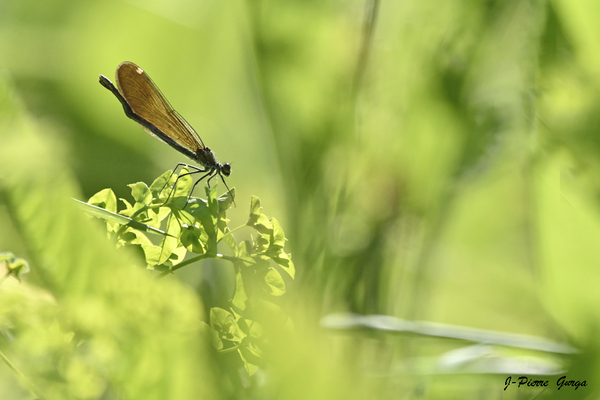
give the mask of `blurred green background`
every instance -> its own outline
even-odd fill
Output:
[[[0,3],[0,249],[29,260],[33,271],[21,283],[5,281],[0,287],[2,348],[50,398],[346,398],[529,398],[538,392],[528,388],[503,391],[506,376],[535,375],[519,368],[455,370],[445,375],[420,364],[427,357],[435,365],[442,353],[460,347],[459,343],[389,334],[379,329],[338,334],[319,326],[319,317],[339,312],[378,315],[543,337],[579,348],[577,355],[535,354],[540,359],[550,358],[573,380],[587,380],[589,386],[570,391],[547,389],[542,396],[597,397],[600,308],[600,62],[600,2],[589,0],[310,1],[131,0],[94,2],[11,0]],[[139,270],[117,280],[123,261],[73,206],[70,196],[83,200],[110,186],[119,197],[129,198],[128,183],[149,182],[185,158],[145,133],[125,116],[117,100],[97,83],[99,73],[112,79],[121,61],[132,61],[142,67],[222,162],[231,162],[237,207],[227,214],[234,227],[246,221],[251,194],[260,197],[265,212],[281,221],[298,274],[282,301],[297,330],[297,342],[281,345],[264,380],[223,380],[198,338],[172,326],[197,319],[210,296],[230,298],[232,284],[220,263],[188,266],[167,283],[157,286]],[[108,340],[72,366],[59,338],[75,326],[97,338],[119,337],[120,348]],[[33,398],[6,365],[0,365],[0,392],[11,398]],[[119,321],[146,317],[161,308],[182,318],[137,323],[128,334],[119,330]],[[127,347],[136,343],[152,350],[147,370],[139,366],[147,355]],[[51,328],[61,311],[73,325]],[[141,311],[132,305],[148,296],[150,300]],[[96,315],[97,326],[83,316]],[[162,389],[145,393],[150,384]]]

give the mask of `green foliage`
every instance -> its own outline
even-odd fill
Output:
[[[29,263],[24,259],[16,257],[13,253],[9,252],[0,252],[0,263],[4,262],[5,264],[6,272],[4,276],[0,278],[0,283],[10,276],[13,276],[20,281],[20,275],[27,273],[30,271]]]
[[[600,190],[600,29],[597,0],[505,1],[357,1],[109,2],[6,0],[0,11],[0,251],[9,250],[32,265],[28,275],[6,275],[0,287],[0,348],[10,363],[0,363],[0,397],[12,399],[50,398],[67,399],[248,399],[452,398],[541,398],[558,392],[502,391],[505,369],[544,372],[568,369],[571,378],[599,381],[599,326]],[[254,201],[248,227],[254,238],[226,233],[228,223],[215,212],[218,194],[196,203],[195,216],[185,206],[187,193],[178,192],[168,207],[152,208],[168,177],[154,186],[125,184],[139,180],[149,182],[181,156],[145,134],[124,116],[120,104],[96,82],[99,73],[109,76],[124,59],[142,65],[222,161],[231,162],[238,199],[268,198],[302,270],[297,286],[275,221],[262,217]],[[534,350],[507,348],[524,339],[510,334],[524,334],[577,348],[578,355],[532,361]],[[106,221],[108,230],[84,219],[70,198],[87,198],[105,186],[115,189],[94,196],[96,206],[76,204]],[[284,318],[279,303],[295,323],[294,335],[274,330],[262,313]],[[246,221],[245,206],[225,210],[232,221]],[[200,296],[212,291],[230,297],[201,305]],[[329,326],[320,318],[333,312],[348,316]],[[599,396],[589,386],[563,395]],[[469,337],[495,346],[461,346]],[[330,336],[310,331],[316,326],[337,330]],[[347,367],[352,369],[351,379],[337,379]],[[196,288],[192,279],[198,268],[203,274]],[[203,350],[208,341],[223,353]],[[10,255],[8,266],[20,264]]]
[[[137,266],[138,262],[127,252],[119,252],[73,203],[71,196],[79,197],[73,179],[54,155],[61,152],[60,145],[51,141],[39,125],[27,118],[19,106],[5,81],[0,80],[0,168],[0,201],[12,236],[26,244],[21,250],[2,254],[1,267],[6,267],[7,274],[0,287],[0,369],[1,398],[71,399],[118,398],[156,400],[168,398],[193,399],[212,397],[215,392],[211,378],[199,384],[198,376],[210,377],[208,365],[211,353],[204,347],[209,338],[199,321],[203,316],[202,306],[195,294],[174,280],[155,281]],[[32,267],[25,280],[22,274],[28,265],[18,257],[26,259]],[[105,194],[103,200],[110,209],[110,197]],[[11,277],[20,273],[22,284]],[[21,154],[28,154],[30,159],[24,163]]]
[[[216,187],[206,188],[207,199],[188,196],[194,183],[185,168],[178,176],[171,171],[165,172],[149,186],[141,182],[129,185],[134,203],[121,199],[125,207],[118,212],[116,198],[112,190],[105,189],[92,196],[87,203],[90,214],[105,220],[109,236],[116,242],[118,247],[134,247],[143,251],[148,269],[159,271],[158,277],[162,277],[192,263],[208,258],[228,260],[233,265],[235,274],[235,288],[229,310],[215,307],[210,310],[210,335],[216,337],[215,345],[218,350],[224,352],[237,351],[250,375],[254,374],[261,363],[260,343],[262,330],[259,323],[249,318],[265,307],[264,301],[271,296],[282,296],[286,291],[286,286],[278,268],[294,279],[295,269],[290,255],[284,251],[286,239],[278,220],[263,215],[258,197],[251,197],[250,214],[247,223],[232,230],[228,227],[227,211],[233,203],[235,188],[217,198]],[[238,244],[233,233],[245,226],[254,229],[256,236],[252,241],[245,240]],[[161,243],[155,245],[142,231],[163,233]],[[230,256],[218,253],[218,243],[224,243],[229,250]],[[96,208],[103,207],[104,214]],[[119,220],[115,215],[125,219]]]

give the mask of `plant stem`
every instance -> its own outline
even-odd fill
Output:
[[[243,224],[231,230],[224,235],[223,236],[221,239],[222,241],[223,237],[224,237],[230,234],[232,234],[237,231],[249,225],[245,224]]]
[[[36,395],[38,399],[43,400],[44,398],[39,393],[36,389],[31,381],[10,361],[2,351],[0,351],[0,357],[5,363],[15,374],[18,378],[32,393]]]
[[[176,270],[200,260],[208,258],[213,258],[226,260],[232,262],[238,259],[235,257],[226,256],[221,254],[211,255],[207,254],[203,254],[189,259],[182,262],[174,266],[168,270],[163,272],[156,277],[156,279],[160,279],[172,272],[176,271]]]

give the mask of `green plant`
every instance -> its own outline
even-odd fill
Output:
[[[211,332],[216,349],[223,353],[237,351],[250,375],[254,374],[262,361],[263,327],[253,319],[259,308],[278,307],[269,301],[270,297],[283,295],[287,290],[280,271],[285,271],[293,280],[295,273],[294,265],[289,254],[284,251],[286,238],[278,221],[262,213],[259,198],[252,196],[249,217],[245,224],[233,229],[229,228],[226,213],[233,202],[234,189],[217,198],[216,187],[206,189],[207,200],[188,196],[194,182],[183,170],[179,179],[170,171],[165,172],[149,186],[142,182],[130,185],[134,204],[120,198],[126,208],[118,210],[116,197],[112,189],[105,189],[92,196],[87,203],[82,203],[88,212],[106,221],[109,237],[116,241],[118,247],[137,247],[143,250],[148,269],[159,271],[157,277],[161,278],[183,267],[207,258],[222,259],[232,263],[235,273],[235,288],[228,310],[217,307],[211,308],[207,327]],[[245,227],[253,229],[256,235],[252,240],[236,241],[234,232]],[[219,254],[218,244],[222,242],[226,244],[232,255]],[[159,244],[154,244],[145,232],[163,236]],[[186,259],[188,253],[195,255]]]
[[[4,276],[0,277],[0,284],[6,279],[10,276],[14,276],[18,280],[20,281],[20,275],[23,274],[28,273],[30,269],[29,264],[25,259],[20,258],[16,257],[13,253],[9,252],[0,252],[0,262],[6,262],[6,271]]]

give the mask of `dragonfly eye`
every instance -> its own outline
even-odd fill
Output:
[[[226,163],[222,165],[221,171],[225,176],[229,176],[231,172],[231,167],[229,163]]]

